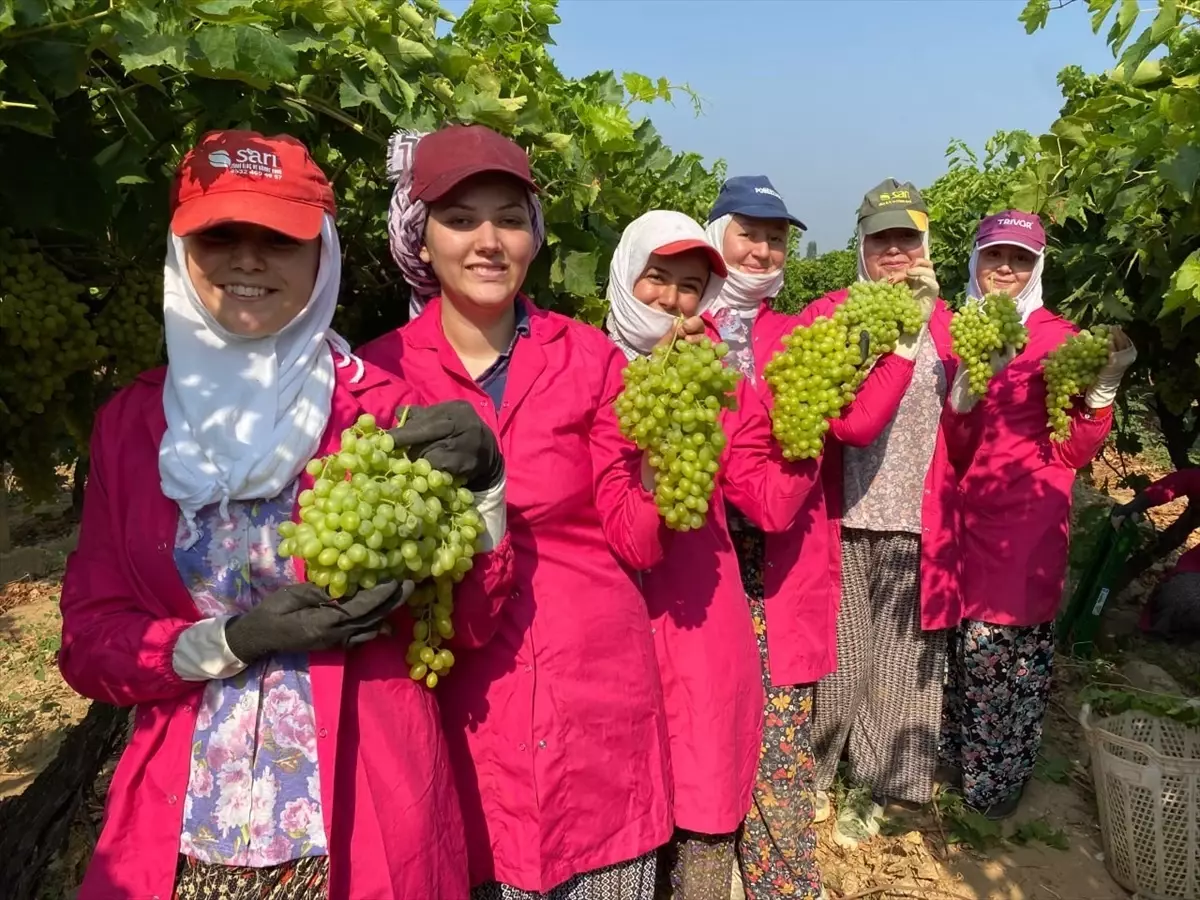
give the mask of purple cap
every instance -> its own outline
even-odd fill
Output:
[[[1007,210],[984,218],[979,225],[976,242],[977,248],[995,244],[1014,244],[1025,248],[1039,255],[1044,251],[1046,244],[1045,231],[1040,219],[1036,214],[1017,210]]]

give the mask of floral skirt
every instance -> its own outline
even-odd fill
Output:
[[[762,665],[767,704],[757,780],[753,792],[753,802],[739,837],[737,848],[744,892],[748,900],[784,897],[815,900],[822,895],[821,878],[815,856],[817,838],[813,826],[815,812],[814,759],[811,738],[813,692],[811,686],[772,686],[769,677],[763,590],[764,547],[762,533],[737,518],[730,525],[754,624]]]
[[[497,882],[489,882],[472,889],[471,900],[654,900],[657,864],[657,850],[631,860],[580,874],[546,892],[533,892]]]
[[[1043,722],[1052,685],[1054,622],[1025,627],[995,625],[967,619],[951,637],[943,722],[941,753],[944,762],[962,772],[964,800],[979,809],[1007,800],[1023,788],[1032,775],[1040,751]]]
[[[671,842],[661,849],[658,867],[658,897],[673,900],[729,900],[736,857],[737,834],[709,835],[678,829]]]
[[[179,855],[173,900],[325,900],[328,893],[328,856],[314,856],[298,859],[278,866],[262,868],[241,867],[204,863],[191,857]]]

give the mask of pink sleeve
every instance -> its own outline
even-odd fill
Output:
[[[1142,493],[1154,506],[1159,506],[1170,502],[1180,496],[1195,497],[1200,495],[1200,468],[1191,468],[1177,471],[1148,486]]]
[[[453,621],[455,630],[454,646],[477,648],[491,640],[497,629],[502,608],[514,589],[514,556],[510,534],[506,533],[499,543],[491,551],[476,556],[471,570],[455,588]]]
[[[1100,451],[1112,425],[1112,415],[1110,410],[1099,416],[1088,416],[1081,406],[1077,406],[1071,413],[1070,433],[1067,439],[1059,444],[1052,441],[1055,453],[1064,464],[1073,469],[1081,469],[1088,465]]]
[[[653,567],[662,559],[669,532],[660,516],[651,493],[644,488],[641,479],[642,452],[621,434],[613,404],[623,387],[622,372],[626,361],[623,355],[614,345],[609,344],[604,361],[605,375],[590,434],[590,445],[594,476],[594,498],[606,539],[618,557],[635,570],[643,571]]]
[[[743,379],[737,388],[738,409],[727,412],[723,421],[728,437],[727,448],[721,461],[721,484],[725,499],[732,503],[755,525],[766,532],[776,533],[788,530],[819,477],[819,462],[815,460],[786,461],[772,435],[768,409],[753,385]]]
[[[200,683],[182,680],[173,669],[172,656],[178,636],[195,621],[180,618],[157,616],[146,609],[135,596],[123,572],[104,477],[106,459],[100,437],[103,427],[99,419],[91,453],[91,472],[87,482],[78,546],[67,561],[60,604],[63,622],[62,643],[57,660],[65,681],[83,696],[120,707],[170,698],[200,689]]]
[[[913,376],[914,362],[890,353],[879,359],[859,389],[853,401],[842,410],[840,418],[830,420],[830,434],[846,445],[863,448],[876,440],[894,416]]]

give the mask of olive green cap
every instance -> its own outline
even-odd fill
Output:
[[[888,178],[866,193],[857,218],[862,234],[872,234],[892,228],[903,228],[927,233],[929,227],[928,212],[919,191],[913,184]]]

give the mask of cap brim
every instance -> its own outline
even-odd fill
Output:
[[[743,205],[728,210],[724,214],[737,215],[766,220],[785,220],[802,231],[807,231],[807,226],[796,217],[788,213],[780,215],[777,208],[764,206],[750,205]]]
[[[1044,246],[1041,247],[1012,238],[1004,238],[990,240],[986,243],[976,245],[976,250],[982,250],[992,246],[1001,245],[1009,245],[1021,247],[1036,255],[1041,256],[1044,252]]]
[[[891,229],[904,229],[913,230],[923,233],[928,232],[928,214],[915,210],[888,210],[872,214],[861,220],[860,225],[863,234],[872,234]]]
[[[539,188],[529,177],[506,168],[484,163],[465,167],[442,174],[417,194],[412,194],[412,199],[420,200],[426,203],[433,203],[443,198],[463,181],[476,175],[488,173],[504,174],[520,182],[534,192],[539,193]]]
[[[710,244],[705,241],[697,239],[685,239],[665,244],[655,249],[653,253],[660,256],[671,256],[695,250],[701,250],[708,258],[712,271],[722,278],[728,277],[728,270],[724,259],[720,252]]]
[[[310,204],[251,191],[223,191],[201,196],[181,204],[172,215],[171,228],[176,236],[184,237],[221,225],[236,223],[253,224],[275,231],[297,240],[314,240],[321,232],[325,209]]]

